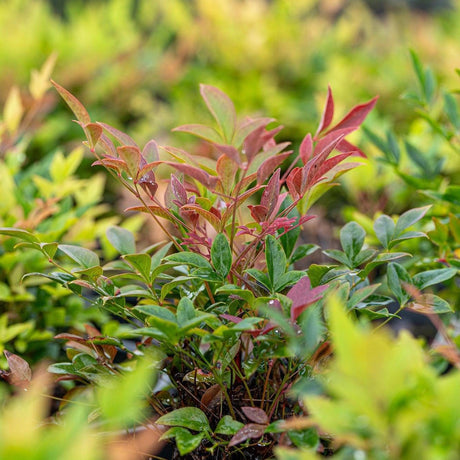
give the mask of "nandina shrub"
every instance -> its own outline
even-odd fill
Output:
[[[365,244],[366,232],[357,222],[350,222],[340,230],[341,250],[324,251],[334,261],[329,265],[309,265],[302,260],[318,248],[312,244],[296,245],[302,227],[315,217],[307,213],[314,202],[335,185],[336,177],[357,166],[364,153],[345,138],[360,127],[377,99],[358,105],[334,125],[334,102],[330,88],[317,133],[306,135],[297,153],[287,150],[289,143],[274,140],[281,127],[273,127],[273,118],[237,119],[232,101],[216,87],[201,85],[201,94],[217,125],[188,124],[175,129],[201,138],[211,146],[212,156],[204,157],[150,140],[142,150],[130,136],[105,123],[94,123],[81,103],[57,83],[55,87],[73,111],[86,136],[86,144],[97,159],[94,164],[104,166],[140,203],[129,209],[149,214],[170,241],[140,250],[132,232],[112,226],[106,236],[121,255],[121,259],[103,264],[97,252],[73,245],[43,243],[38,236],[25,230],[5,228],[0,232],[27,242],[28,246],[41,251],[57,270],[45,276],[120,319],[103,333],[88,325],[86,335],[62,334],[56,337],[67,342],[70,362],[51,365],[50,370],[79,386],[97,387],[106,377],[128,371],[133,356],[154,348],[162,357],[158,370],[165,376],[147,400],[159,426],[168,427],[162,438],[174,439],[180,456],[212,455],[217,458],[269,458],[275,446],[293,445],[330,453],[329,440],[312,427],[294,429],[281,421],[306,413],[299,394],[331,352],[323,310],[323,297],[332,292],[348,310],[362,320],[380,319],[380,327],[395,316],[385,307],[396,298],[400,311],[404,308],[422,308],[431,313],[450,313],[451,305],[434,294],[421,292],[436,282],[452,280],[457,270],[440,268],[411,276],[402,263],[409,254],[394,249],[405,241],[426,236],[423,232],[411,230],[430,211],[428,206],[407,211],[396,220],[383,214],[374,222],[375,248]],[[159,168],[172,169],[164,195],[159,196]],[[304,269],[294,269],[293,263],[301,261]]]

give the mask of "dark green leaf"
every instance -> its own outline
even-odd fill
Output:
[[[320,248],[319,247],[319,246],[315,244],[304,244],[299,246],[298,246],[294,251],[290,258],[289,263],[291,264],[311,254]]]
[[[389,244],[393,237],[395,228],[395,224],[393,220],[389,216],[385,215],[380,215],[382,216],[378,217],[374,223],[374,230],[377,237],[383,247],[387,249]]]
[[[315,428],[311,428],[304,430],[300,431],[296,431],[292,430],[288,431],[288,437],[296,447],[313,449],[317,447],[319,442],[319,436]]]
[[[387,276],[388,281],[388,285],[390,289],[396,297],[400,304],[401,305],[405,304],[410,297],[405,290],[401,284],[404,283],[412,284],[412,281],[406,269],[402,265],[393,262],[388,265]]]
[[[416,275],[411,279],[416,287],[421,290],[425,289],[427,287],[435,285],[441,283],[450,279],[454,277],[457,273],[457,269],[453,268],[445,268],[441,269],[436,269],[423,272]]]
[[[380,285],[381,284],[376,284],[372,285],[366,286],[353,292],[352,297],[348,300],[347,305],[347,309],[351,309],[355,307],[361,302],[367,298],[371,295],[377,290]]]
[[[181,456],[183,456],[195,450],[199,446],[201,442],[204,437],[204,433],[193,434],[185,428],[179,427],[173,427],[165,432],[160,439],[167,439],[174,438],[176,442],[177,447]]]
[[[190,320],[195,318],[196,314],[193,305],[192,301],[187,297],[183,297],[179,302],[177,308],[176,317],[177,315],[177,321],[178,325],[182,328],[186,322]]]
[[[281,276],[285,273],[287,261],[286,256],[282,247],[278,240],[272,235],[268,235],[265,242],[266,246],[266,261],[270,285],[269,287],[273,289],[278,283]]]
[[[336,260],[342,264],[347,266],[351,266],[352,264],[345,253],[342,251],[333,249],[331,250],[327,250],[323,251],[324,254],[329,257],[335,260]]]
[[[214,432],[217,434],[228,435],[233,435],[241,429],[245,425],[240,422],[233,419],[230,415],[225,415],[219,422]]]
[[[175,426],[184,427],[194,431],[203,432],[209,432],[211,431],[208,420],[203,411],[195,407],[182,407],[184,408],[177,409],[164,415],[155,421],[156,424],[168,426]]]
[[[230,271],[232,264],[232,255],[230,245],[227,238],[223,233],[218,233],[215,238],[211,248],[211,260],[214,267],[217,272],[223,279],[227,276]]]
[[[190,252],[179,252],[181,253],[176,253],[168,256],[164,258],[164,260],[177,263],[199,268],[207,268],[212,269],[211,265],[206,258],[198,254]]]
[[[340,235],[340,239],[342,247],[349,260],[353,262],[355,258],[361,250],[362,246],[363,246],[366,233],[362,227],[358,223],[354,222],[350,222],[341,229]]]
[[[395,229],[394,235],[398,236],[408,228],[415,224],[418,221],[423,218],[423,217],[427,212],[431,205],[412,209],[406,212],[400,216],[396,224]]]
[[[294,285],[297,281],[299,281],[304,275],[305,277],[305,272],[292,270],[283,274],[279,279],[277,284],[273,287],[276,292],[280,292],[283,291],[286,287]]]

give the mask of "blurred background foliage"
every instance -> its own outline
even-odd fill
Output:
[[[460,13],[453,1],[391,0],[376,2],[372,0],[270,0],[170,0],[166,2],[143,0],[95,0],[91,1],[3,0],[0,4],[0,22],[3,38],[0,48],[0,100],[6,99],[6,90],[14,84],[26,85],[31,69],[40,67],[48,55],[54,52],[58,55],[54,79],[74,93],[90,107],[93,117],[122,126],[141,142],[154,136],[168,138],[170,128],[195,118],[198,101],[196,88],[201,81],[218,86],[234,100],[239,111],[248,114],[261,113],[282,119],[287,128],[285,136],[299,140],[318,116],[316,98],[322,97],[329,82],[333,88],[340,108],[352,105],[355,100],[381,95],[377,117],[382,124],[391,117],[400,133],[406,131],[414,114],[399,97],[414,83],[407,49],[416,49],[423,62],[428,62],[448,85],[454,77],[453,69],[460,65],[457,49],[460,31],[457,27]],[[35,141],[37,149],[77,137],[78,129],[69,132],[67,120],[57,111],[47,120],[47,127]]]

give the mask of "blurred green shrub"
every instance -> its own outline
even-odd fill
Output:
[[[83,159],[83,150],[80,146],[65,156],[61,150],[50,152],[38,162],[27,165],[30,145],[41,130],[40,119],[47,107],[49,78],[54,60],[52,56],[40,71],[35,72],[30,84],[29,93],[22,93],[17,86],[11,89],[3,111],[3,118],[0,122],[0,175],[2,179],[0,207],[0,226],[8,226],[39,233],[44,244],[57,240],[76,243],[93,248],[102,246],[105,257],[111,257],[114,253],[104,235],[107,227],[121,222],[121,218],[111,212],[109,206],[100,204],[105,182],[104,175],[98,174],[86,179],[80,178],[75,174]],[[82,300],[68,295],[65,290],[57,289],[31,278],[22,279],[25,273],[42,271],[47,264],[46,258],[24,245],[19,251],[14,248],[17,241],[0,239],[0,351],[6,346],[35,361],[45,357],[56,358],[59,349],[49,340],[58,332],[74,327],[82,329],[84,322],[92,320],[100,321],[104,316],[94,308],[87,308]],[[136,218],[126,220],[124,225],[135,231],[140,227],[142,219]]]

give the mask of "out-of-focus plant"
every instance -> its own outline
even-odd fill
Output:
[[[109,207],[99,204],[103,193],[105,178],[99,174],[87,179],[78,178],[75,174],[83,159],[83,148],[76,148],[66,156],[59,150],[49,154],[39,162],[32,165],[27,164],[30,144],[41,129],[40,121],[48,107],[48,96],[49,79],[55,57],[53,55],[39,71],[33,73],[28,93],[23,93],[15,86],[10,92],[3,111],[3,118],[0,122],[0,173],[2,180],[0,207],[0,225],[14,227],[19,231],[35,231],[51,255],[54,240],[76,243],[91,247],[102,244],[106,258],[115,255],[104,236],[106,228],[120,222],[120,218],[109,213]],[[43,270],[48,263],[47,259],[24,245],[19,252],[14,248],[14,241],[2,238],[0,250],[0,330],[0,350],[6,345],[36,361],[45,356],[54,358],[59,349],[49,341],[56,333],[74,327],[82,329],[84,321],[99,320],[103,317],[97,310],[85,308],[83,302],[75,297],[69,297],[65,290],[53,288],[30,278],[21,281],[26,272]],[[141,223],[137,217],[123,224],[134,230],[138,229]]]
[[[206,81],[222,88],[232,97],[238,108],[253,115],[259,111],[283,118],[288,126],[285,136],[299,144],[306,122],[312,130],[317,116],[314,97],[327,80],[334,87],[342,110],[353,102],[348,85],[353,84],[357,97],[365,99],[373,93],[383,97],[379,109],[383,121],[396,116],[401,131],[409,125],[411,113],[397,97],[408,85],[410,75],[404,52],[410,46],[421,49],[424,57],[442,71],[457,62],[458,24],[459,11],[454,9],[446,14],[433,17],[411,13],[391,14],[383,21],[373,16],[362,1],[320,2],[316,0],[272,0],[215,0],[153,2],[146,0],[118,0],[87,2],[67,2],[62,17],[54,14],[46,0],[13,0],[0,2],[0,27],[5,36],[0,47],[0,65],[5,70],[0,77],[0,92],[14,83],[27,81],[30,69],[38,67],[45,56],[57,51],[58,60],[55,78],[89,103],[96,116],[118,126],[126,126],[144,142],[154,135],[168,136],[170,128],[195,116],[194,109],[199,100],[193,93],[199,82]],[[55,112],[35,142],[40,150],[77,136],[77,131],[69,129],[63,122],[59,112]],[[385,72],[381,72],[375,54],[385,60]]]
[[[319,379],[324,387],[325,395],[304,394],[304,403],[310,417],[292,419],[286,422],[284,428],[299,433],[309,433],[315,425],[323,432],[333,436],[333,443],[326,448],[333,457],[339,459],[364,458],[385,460],[436,459],[456,460],[460,449],[460,402],[457,394],[460,383],[460,361],[457,361],[457,368],[445,375],[439,376],[419,342],[404,332],[396,339],[380,330],[376,332],[353,323],[336,298],[329,306],[328,313],[334,356],[321,372]],[[276,451],[279,460],[310,460],[322,458],[311,449],[298,450],[281,448]]]
[[[158,451],[161,444],[159,440],[160,433],[151,425],[149,409],[145,403],[152,389],[155,372],[154,368],[155,358],[151,356],[140,357],[130,362],[130,369],[118,368],[116,378],[107,374],[102,385],[82,395],[69,404],[67,400],[48,395],[51,388],[50,375],[43,370],[36,370],[33,380],[31,371],[26,362],[16,355],[7,352],[9,371],[2,371],[2,376],[19,389],[15,396],[9,398],[4,384],[0,386],[0,399],[2,406],[0,421],[0,457],[5,459],[26,460],[75,460],[84,458],[90,460],[116,459],[139,460],[148,454],[152,455]],[[50,416],[50,406],[56,399],[60,402],[59,410]],[[133,425],[137,431],[133,431]]]
[[[289,396],[293,384],[302,376],[309,376],[325,354],[330,354],[320,301],[327,291],[333,291],[357,317],[387,321],[396,316],[384,308],[393,299],[384,295],[388,289],[373,281],[376,270],[386,273],[387,285],[401,309],[421,307],[433,314],[450,314],[451,308],[447,301],[425,290],[436,280],[450,281],[457,270],[443,269],[411,276],[397,260],[409,256],[394,249],[400,244],[426,235],[410,229],[427,213],[428,207],[409,210],[396,221],[384,215],[375,222],[378,248],[365,246],[366,232],[357,222],[350,222],[340,231],[342,249],[325,252],[339,264],[309,266],[307,270],[294,270],[292,265],[318,248],[311,244],[296,246],[301,226],[314,217],[307,214],[312,205],[334,185],[336,178],[360,164],[349,159],[365,155],[345,138],[359,128],[377,99],[354,107],[343,119],[333,125],[334,101],[330,88],[316,135],[306,134],[296,155],[274,139],[281,127],[272,127],[272,118],[248,118],[238,121],[232,101],[214,86],[201,85],[201,94],[216,124],[187,124],[175,129],[204,139],[213,151],[212,157],[202,157],[171,146],[160,146],[152,139],[141,150],[130,136],[105,123],[94,123],[80,101],[57,83],[55,87],[73,111],[86,136],[86,144],[97,157],[95,164],[104,166],[140,203],[131,209],[147,213],[165,233],[170,243],[138,251],[133,233],[116,226],[108,229],[107,237],[123,258],[103,265],[96,251],[58,242],[45,244],[36,232],[2,227],[0,233],[14,237],[47,256],[57,270],[41,274],[120,319],[100,331],[88,326],[85,335],[62,333],[56,337],[67,342],[69,362],[53,364],[50,370],[66,380],[95,385],[117,368],[115,357],[119,351],[127,357],[152,347],[161,351],[163,360],[160,369],[168,378],[149,400],[161,418],[156,423],[169,427],[162,438],[174,439],[180,455],[230,452],[238,455],[243,450],[268,457],[275,445],[319,446],[319,437],[315,430],[297,435],[280,428],[280,421],[303,412],[298,400]],[[164,197],[160,197],[157,172],[161,168],[173,168]]]

